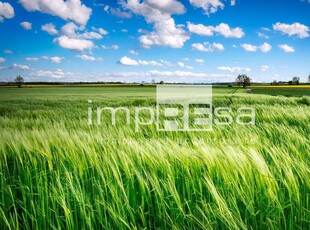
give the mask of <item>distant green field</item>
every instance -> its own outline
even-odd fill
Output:
[[[88,124],[88,100],[93,100],[92,107],[128,107],[133,114],[136,107],[145,107],[156,108],[155,87],[44,87],[26,88],[0,87],[0,229],[185,229],[308,229],[309,221],[310,173],[309,169],[310,155],[310,100],[306,98],[290,98],[264,95],[248,94],[242,88],[214,87],[213,107],[230,107],[234,121],[238,114],[237,110],[242,106],[253,107],[256,112],[256,126],[242,126],[235,122],[227,127],[213,123],[213,132],[157,132],[155,124],[142,126],[139,132],[135,132],[135,122],[131,117],[130,124],[126,124],[125,113],[120,113],[117,118],[116,126],[112,126],[110,117],[104,115],[100,126]],[[149,120],[149,114],[142,114],[142,119]]]
[[[253,91],[253,93],[258,94],[263,94],[275,96],[297,97],[308,96],[310,96],[310,86],[308,85],[302,85],[300,86],[266,86],[250,87]]]

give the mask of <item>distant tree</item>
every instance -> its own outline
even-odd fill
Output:
[[[310,74],[308,77],[308,81],[310,84]]]
[[[159,85],[160,84],[164,84],[164,81],[160,81]]]
[[[289,81],[288,83],[289,85],[293,85],[293,81]]]
[[[239,75],[236,79],[236,84],[239,86],[243,86],[244,89],[245,87],[250,85],[251,80],[247,75],[243,74],[241,75]]]
[[[21,88],[22,84],[24,84],[24,78],[20,76],[17,76],[15,79],[16,85],[17,83],[18,88]]]
[[[300,81],[300,78],[298,77],[293,77],[292,82],[294,84],[299,85]]]
[[[275,80],[270,84],[273,85],[279,85],[279,83]]]
[[[152,79],[152,82],[150,83],[155,84],[155,79]]]

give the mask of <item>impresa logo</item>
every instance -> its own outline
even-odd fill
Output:
[[[155,124],[158,132],[169,131],[184,131],[182,132],[197,131],[203,132],[205,131],[213,131],[213,123],[219,126],[230,125],[235,122],[240,125],[255,125],[255,109],[251,107],[241,107],[234,111],[228,107],[222,107],[214,108],[212,105],[212,86],[198,85],[191,86],[187,85],[180,86],[157,86],[156,101],[157,101],[155,110],[154,107],[134,107],[134,120],[132,117],[132,108],[131,110],[127,107],[120,107],[116,108],[108,107],[103,108],[99,107],[95,110],[96,114],[96,122],[94,122],[94,113],[91,100],[89,100],[88,117],[88,125],[102,125],[102,117],[109,115],[111,115],[111,119],[109,120],[113,126],[117,125],[117,114],[121,119],[120,115],[125,115],[126,123],[129,126],[133,120],[135,125],[135,131],[139,132],[142,126],[147,126]],[[234,112],[238,112],[235,121],[233,116]]]
[[[157,86],[157,131],[208,131],[212,130],[212,86]]]

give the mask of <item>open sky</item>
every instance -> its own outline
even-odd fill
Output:
[[[307,81],[310,73],[310,0],[154,0],[52,0],[0,0],[0,81],[10,81],[20,74],[27,81],[101,81],[148,82],[154,81],[179,82],[222,82],[233,81],[238,74],[246,74],[257,82],[270,82],[274,80],[288,80],[295,76],[299,76],[303,82]]]

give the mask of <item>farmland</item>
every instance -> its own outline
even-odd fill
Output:
[[[139,132],[135,132],[134,122],[126,125],[125,115],[121,113],[115,127],[105,118],[100,126],[88,126],[87,119],[88,100],[93,100],[93,107],[104,106],[116,107],[127,106],[132,112],[136,106],[145,106],[156,107],[155,87],[124,86],[102,87],[40,87],[26,88],[0,87],[0,229],[305,229],[309,226],[310,156],[310,99],[291,92],[289,97],[262,95],[258,88],[253,90],[255,94],[248,94],[242,89],[214,87],[213,107],[229,106],[236,118],[236,110],[241,106],[253,106],[256,111],[256,126],[242,126],[235,123],[229,126],[218,126],[214,123],[214,130],[210,132],[157,132],[155,125],[143,126]]]
[[[295,85],[293,86],[256,86],[250,87],[253,91],[253,93],[258,94],[264,94],[276,96],[279,95],[283,96],[292,97],[310,96],[310,85]]]

